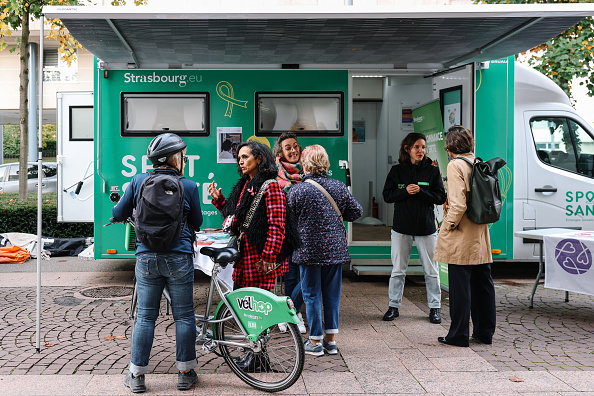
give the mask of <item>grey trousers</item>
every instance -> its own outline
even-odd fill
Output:
[[[439,281],[438,264],[433,258],[437,240],[437,232],[430,235],[422,236],[416,236],[401,234],[391,230],[391,259],[393,267],[389,284],[389,306],[399,308],[401,305],[406,273],[412,249],[413,237],[416,244],[422,266],[424,271],[427,295],[427,299],[429,308],[441,308],[441,290]]]

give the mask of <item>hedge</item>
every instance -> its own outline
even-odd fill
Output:
[[[33,234],[37,234],[37,193],[29,193],[27,200],[23,201],[18,199],[18,193],[5,193],[0,195],[0,233],[11,232],[17,232]],[[57,193],[47,193],[42,195],[42,236],[61,238],[88,237],[93,236],[93,223],[57,223]]]
[[[4,158],[19,158],[20,142],[20,125],[4,125],[3,132],[3,140]],[[42,133],[43,138],[42,142],[43,152],[43,157],[47,158],[56,156],[56,124],[43,124]]]

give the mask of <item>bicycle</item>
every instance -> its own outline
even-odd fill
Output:
[[[229,263],[235,261],[239,256],[237,249],[227,248],[202,247],[200,252],[210,257],[214,263],[204,316],[197,316],[198,328],[197,343],[201,344],[203,350],[222,356],[229,367],[239,378],[249,385],[262,391],[277,392],[288,388],[294,384],[302,373],[305,358],[303,341],[297,326],[298,320],[293,303],[289,297],[276,295],[266,290],[250,287],[230,290],[226,284],[217,278],[217,274]],[[215,287],[221,299],[214,316],[210,316]],[[279,323],[287,323],[287,331],[282,333],[278,326]],[[217,347],[222,354],[216,353]]]
[[[239,252],[232,248],[202,247],[200,253],[210,257],[214,263],[204,315],[196,314],[197,328],[196,344],[201,346],[204,351],[222,357],[230,368],[242,381],[261,391],[276,392],[287,389],[297,381],[303,370],[305,357],[303,340],[297,326],[299,321],[292,300],[286,296],[278,296],[266,290],[250,287],[233,290],[224,282],[218,278],[218,274],[230,263],[239,259]],[[137,308],[136,286],[135,284],[129,316],[135,324]],[[221,300],[211,317],[215,289]],[[279,323],[287,323],[287,330],[283,332],[278,326]],[[170,298],[165,288],[164,293],[168,305]],[[107,225],[116,224],[111,218]],[[134,226],[131,218],[125,221]]]

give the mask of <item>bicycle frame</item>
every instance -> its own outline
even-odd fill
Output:
[[[234,319],[244,335],[236,337],[250,340],[249,344],[217,339],[218,344],[233,346],[253,348],[261,333],[268,328],[279,323],[293,323],[297,324],[299,320],[293,307],[289,305],[289,297],[285,296],[279,297],[266,290],[251,287],[243,288],[231,291],[225,283],[218,279],[218,274],[221,270],[220,264],[215,263],[212,274],[204,317],[197,316],[197,320],[202,324],[198,338],[206,340],[207,325],[212,324],[215,332],[214,325],[219,322]],[[213,300],[215,287],[222,299],[214,313],[215,319],[223,305],[227,305],[232,316],[222,320],[211,319],[209,315]],[[214,339],[218,338],[214,333]]]

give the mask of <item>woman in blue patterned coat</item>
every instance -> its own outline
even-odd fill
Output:
[[[310,326],[310,336],[305,345],[305,353],[314,356],[321,356],[325,351],[330,354],[338,354],[335,337],[338,332],[340,299],[342,278],[342,266],[350,262],[344,225],[333,206],[323,193],[311,181],[318,183],[327,191],[336,203],[344,221],[354,221],[362,215],[362,208],[343,183],[328,177],[329,159],[325,149],[319,145],[314,145],[305,148],[302,153],[301,162],[305,172],[304,180],[290,189],[287,197],[289,210],[295,215],[302,244],[293,254],[293,262],[300,266],[301,284],[308,322]],[[322,325],[322,304],[324,308]]]

